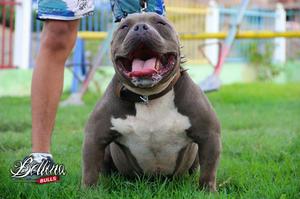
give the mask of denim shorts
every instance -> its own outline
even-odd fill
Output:
[[[94,2],[100,0],[38,0],[38,9],[37,18],[43,20],[47,19],[60,20],[73,20],[81,18],[85,16],[92,15],[95,7]],[[110,0],[112,11],[115,17],[115,21],[119,21],[124,18],[129,14],[141,12],[140,0]],[[148,5],[145,11],[148,12],[155,12],[161,15],[165,14],[164,0],[148,0]]]
[[[38,0],[38,7],[37,18],[43,20],[47,19],[60,20],[73,20],[81,18],[88,15],[92,15],[94,10],[94,0]]]

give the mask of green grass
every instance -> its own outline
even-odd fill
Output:
[[[202,192],[197,188],[197,179],[199,175],[187,176],[172,180],[157,179],[153,181],[146,178],[130,181],[119,176],[107,177],[101,177],[101,185],[94,189],[84,190],[80,189],[81,169],[81,150],[83,134],[83,128],[88,116],[97,100],[97,96],[90,94],[85,99],[87,105],[82,107],[75,107],[61,108],[58,113],[56,126],[54,131],[52,143],[52,151],[56,162],[65,164],[67,173],[59,183],[40,185],[28,183],[15,182],[10,177],[9,170],[14,161],[18,160],[30,153],[30,133],[31,129],[30,108],[30,98],[0,98],[0,198],[95,198],[126,198],[130,199],[141,198],[174,198],[178,199],[187,198],[274,198],[282,199],[287,198],[300,198],[300,84],[236,84],[223,87],[220,92],[210,93],[209,97],[217,112],[222,124],[222,136],[223,150],[217,177],[218,194],[210,194]]]

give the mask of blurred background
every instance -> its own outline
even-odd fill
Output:
[[[0,96],[15,95],[29,95],[32,70],[35,66],[35,59],[39,50],[40,38],[43,22],[36,20],[37,0],[0,0]],[[185,68],[188,68],[193,79],[198,83],[213,71],[213,65],[217,63],[219,51],[218,39],[193,39],[193,35],[198,35],[204,33],[228,32],[238,12],[241,1],[233,0],[206,1],[202,0],[165,0],[168,18],[173,22],[180,36],[182,36],[181,42],[183,47],[182,51],[186,58]],[[257,39],[236,39],[229,55],[226,59],[225,65],[220,76],[223,84],[227,84],[239,82],[272,81],[280,83],[300,81],[300,38]],[[98,69],[93,81],[95,82],[89,89],[98,92],[102,92],[113,74],[110,58],[109,39],[114,25],[109,0],[96,0],[96,8],[95,15],[82,19],[79,31],[85,35],[92,32],[98,34],[97,38],[87,37],[79,37],[73,52],[66,63],[65,84],[65,91],[77,92],[86,76],[86,70],[96,65]],[[238,31],[300,31],[300,0],[251,0]]]

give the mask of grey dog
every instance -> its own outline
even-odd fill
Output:
[[[111,44],[111,56],[115,71],[114,75],[102,99],[98,102],[87,123],[85,130],[85,137],[83,149],[83,186],[89,186],[97,184],[100,173],[118,172],[125,176],[148,175],[178,176],[187,172],[191,173],[200,167],[201,175],[199,181],[200,187],[216,192],[216,173],[221,149],[220,134],[220,124],[212,107],[206,97],[196,84],[192,81],[187,72],[180,67],[181,62],[180,47],[178,36],[172,24],[164,17],[154,13],[140,13],[130,15],[122,20],[114,34]]]

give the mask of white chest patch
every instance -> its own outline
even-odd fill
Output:
[[[142,169],[146,173],[151,173],[172,174],[175,168],[178,153],[183,147],[192,142],[187,136],[185,130],[187,130],[191,125],[188,117],[179,113],[174,103],[174,91],[172,90],[162,97],[151,101],[147,104],[137,103],[135,104],[136,110],[136,116],[127,116],[126,119],[116,118],[111,119],[112,126],[111,129],[117,131],[123,135],[117,141],[128,147]]]

